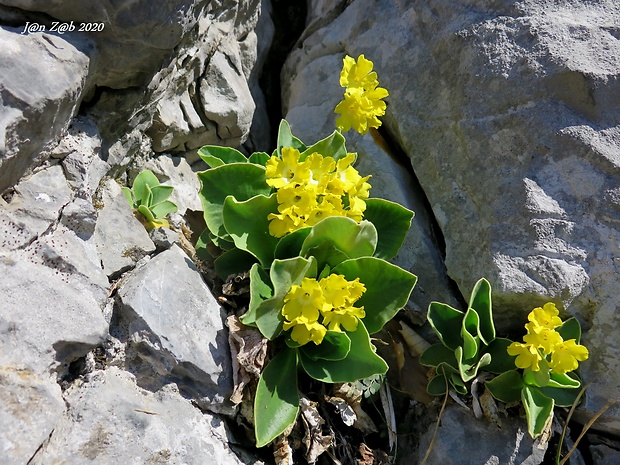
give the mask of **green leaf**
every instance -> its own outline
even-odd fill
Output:
[[[163,202],[168,199],[174,190],[174,186],[164,185],[158,185],[151,188],[152,196],[151,205],[155,206]]]
[[[336,248],[331,241],[325,241],[318,245],[319,246],[309,248],[304,255],[307,256],[311,256],[316,257],[318,269],[331,268],[350,258],[345,253]]]
[[[210,238],[210,231],[206,228],[200,235],[196,243],[195,248],[197,257],[201,260],[206,261],[212,261],[215,257],[209,252],[208,248],[212,241]]]
[[[144,218],[151,222],[155,220],[155,218],[153,214],[148,208],[148,207],[144,205],[140,205],[137,210],[138,210],[138,212],[144,216]]]
[[[322,342],[318,346],[313,343],[308,343],[301,347],[301,350],[305,356],[314,361],[327,360],[335,361],[342,360],[347,356],[351,348],[351,341],[345,332],[328,330]]]
[[[438,374],[429,381],[427,385],[427,390],[430,395],[438,396],[442,396],[446,393],[448,386],[448,382],[446,376],[443,374]]]
[[[334,216],[336,217],[327,217],[312,227],[309,234],[303,242],[300,254],[305,255],[311,247],[315,247],[324,242],[328,242],[332,244],[349,258],[370,257],[375,251],[377,240],[377,232],[373,224],[367,221],[363,221],[359,224],[351,218]],[[329,262],[330,266],[334,267],[337,263]]]
[[[462,322],[464,317],[464,313],[446,304],[435,302],[431,302],[428,309],[427,318],[431,326],[435,331],[442,342],[450,349],[454,350],[463,344],[463,338],[461,335]]]
[[[179,209],[176,204],[167,200],[151,207],[150,209],[156,218],[162,218],[171,213],[175,212]]]
[[[465,360],[478,359],[478,354],[480,343],[480,339],[478,335],[480,331],[480,322],[478,314],[474,309],[470,307],[465,314],[462,323],[461,334],[463,338],[463,356]]]
[[[521,392],[521,399],[525,408],[528,425],[528,431],[531,437],[535,439],[543,432],[547,423],[552,418],[554,405],[554,400],[541,393],[539,389],[525,385]]]
[[[550,378],[547,386],[551,388],[568,389],[578,388],[581,386],[581,382],[575,374],[571,375],[570,373],[560,374],[554,373],[550,373]]]
[[[296,350],[283,348],[270,362],[264,369],[258,382],[254,405],[255,430],[256,442],[257,447],[263,447],[269,443],[295,422],[299,408],[299,396],[297,384],[297,361]]]
[[[570,407],[574,404],[578,397],[580,392],[580,388],[556,388],[548,386],[542,388],[538,388],[542,394],[549,398],[553,399],[555,406],[564,407]]]
[[[548,362],[544,359],[539,361],[539,371],[533,371],[529,368],[525,369],[523,373],[523,377],[526,384],[533,386],[539,387],[543,387],[547,385],[550,380],[550,376]]]
[[[137,203],[143,205],[150,205],[144,201],[148,200],[147,199],[149,194],[149,189],[159,185],[159,181],[155,175],[149,170],[144,170],[135,178],[132,189]]]
[[[469,303],[469,307],[475,310],[479,317],[479,335],[485,345],[489,345],[496,335],[492,313],[491,288],[490,283],[485,279],[479,279],[473,288]]]
[[[581,334],[581,327],[579,321],[573,317],[571,317],[564,322],[561,326],[556,329],[562,337],[564,341],[572,339],[575,339],[576,344],[580,344]]]
[[[301,152],[305,151],[307,147],[299,139],[292,135],[289,123],[283,119],[279,126],[277,141],[277,147],[278,155],[282,156],[281,155],[281,149],[284,147],[291,147],[296,149]]]
[[[287,234],[280,239],[275,250],[275,258],[280,259],[291,258],[299,255],[304,241],[310,232],[312,227],[305,227]]]
[[[255,152],[250,156],[249,161],[251,163],[259,164],[260,165],[265,166],[267,162],[270,158],[270,155],[264,152]]]
[[[485,368],[485,370],[495,374],[503,373],[515,369],[515,362],[516,356],[509,355],[506,348],[514,341],[504,338],[495,338],[489,345],[486,350],[491,356],[491,362]]]
[[[245,201],[257,195],[270,195],[272,189],[266,184],[265,167],[248,163],[230,163],[197,174],[201,184],[199,194],[203,207],[205,221],[209,229],[216,237],[230,239],[224,226],[222,212],[225,199],[230,195],[240,202]]]
[[[331,135],[321,140],[309,147],[301,153],[300,161],[306,160],[306,157],[316,152],[325,157],[331,157],[336,160],[343,158],[347,155],[344,136],[338,131],[334,131]]]
[[[268,268],[273,260],[275,249],[280,240],[269,233],[269,225],[268,214],[277,212],[278,202],[275,193],[267,197],[261,194],[244,201],[237,201],[231,195],[224,200],[223,213],[224,226],[237,247],[250,253],[258,258],[263,267]]]
[[[203,161],[212,168],[215,168],[222,165],[238,162],[246,163],[248,160],[243,154],[234,148],[208,145],[199,149],[197,153]]]
[[[257,307],[256,314],[256,324],[263,335],[269,339],[272,340],[280,334],[282,330],[282,322],[285,320],[281,313],[285,297],[293,284],[299,285],[304,277],[315,277],[317,272],[315,258],[306,259],[302,257],[296,257],[291,259],[279,260],[274,260],[270,270],[270,280],[274,287],[274,295],[269,299],[265,300]]]
[[[343,274],[347,280],[351,281],[358,277],[361,283],[365,285],[366,291],[354,305],[358,307],[363,306],[366,314],[363,321],[370,335],[380,331],[384,324],[395,316],[397,312],[405,306],[417,280],[416,276],[384,260],[374,257],[362,257],[344,261],[332,269],[332,274]]]
[[[257,263],[255,263],[250,270],[250,300],[248,310],[240,319],[243,324],[255,326],[256,312],[261,303],[273,296],[273,287],[264,269]]]
[[[143,205],[150,209],[152,205],[152,191],[149,185],[144,185],[144,189],[146,193],[145,197],[138,203],[141,205]]]
[[[454,351],[450,349],[440,342],[431,346],[420,355],[419,363],[425,366],[437,367],[442,363],[449,365],[454,371],[458,372],[458,367]]]
[[[376,354],[364,324],[360,322],[356,331],[346,333],[351,341],[351,346],[350,350],[345,358],[337,361],[319,360],[315,361],[308,357],[303,351],[299,351],[301,365],[309,376],[320,381],[330,383],[337,383],[352,382],[378,374],[382,374],[387,371],[388,366],[384,360]]]
[[[243,250],[234,248],[223,253],[215,259],[214,264],[215,270],[219,278],[225,281],[230,275],[242,273],[247,271],[258,261],[253,255]]]
[[[378,198],[371,198],[366,200],[366,209],[364,212],[364,218],[374,224],[377,231],[378,237],[376,249],[374,254],[376,257],[388,260],[396,256],[404,241],[411,224],[414,212],[405,208],[397,203]]]
[[[468,360],[464,359],[463,351],[463,347],[459,347],[455,350],[455,354],[461,377],[464,382],[468,382],[477,376],[479,370],[489,364],[491,360],[490,354],[486,353],[481,356],[480,359]]]
[[[491,380],[486,382],[485,385],[496,399],[506,403],[518,402],[521,398],[521,391],[525,385],[521,374],[515,370],[511,370],[501,374]]]
[[[450,384],[452,385],[456,392],[462,395],[466,395],[468,391],[466,385],[458,373],[451,373],[450,376]]]
[[[134,198],[132,190],[127,187],[123,186],[122,185],[121,190],[123,194],[129,203],[132,208],[136,207]]]

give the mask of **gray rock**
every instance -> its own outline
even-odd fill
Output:
[[[224,423],[217,417],[201,412],[180,395],[175,385],[167,385],[155,393],[139,388],[130,374],[112,367],[105,371],[97,371],[88,376],[84,384],[73,389],[65,398],[68,405],[67,411],[47,442],[31,461],[32,465],[58,463],[81,465],[85,463],[104,464],[113,463],[148,464],[180,463],[200,465],[209,463],[226,465],[256,464],[263,463],[254,458],[242,462],[228,446],[228,432]]]
[[[7,27],[0,27],[0,41],[3,45],[0,51],[0,151],[0,193],[15,183],[42,158],[41,150],[61,135],[78,109],[89,70],[89,56],[84,52],[90,45],[85,41],[73,42],[48,33],[22,34],[20,30]]]
[[[380,83],[390,91],[384,131],[406,152],[446,241],[446,270],[466,299],[475,281],[485,275],[493,284],[495,310],[501,330],[521,328],[530,309],[552,300],[560,305],[563,318],[574,314],[582,320],[592,359],[582,365],[581,374],[586,382],[592,382],[583,410],[590,416],[616,395],[620,365],[620,347],[613,323],[620,300],[617,290],[617,251],[619,143],[620,42],[612,32],[620,20],[620,10],[614,1],[554,3],[541,0],[522,2],[497,2],[485,7],[449,1],[407,3],[394,0],[380,4],[362,0],[348,4],[334,20],[306,32],[302,45],[291,54],[283,72],[286,82],[283,99],[288,117],[296,121],[298,134],[318,121],[334,121],[333,104],[324,103],[324,112],[302,120],[306,109],[310,114],[336,91],[343,52],[356,57],[362,52],[375,63]],[[615,406],[597,424],[612,434],[620,432],[620,407]],[[327,8],[324,2],[317,2],[317,9]]]
[[[134,216],[131,208],[122,193],[120,186],[113,180],[109,179],[102,184],[101,197],[103,207],[99,212],[95,229],[94,238],[103,269],[108,276],[114,276],[134,266],[137,261],[155,250],[155,246],[149,237],[144,227]]]
[[[604,444],[598,444],[588,447],[591,453],[593,465],[612,465],[620,463],[620,450],[615,449]]]
[[[0,414],[0,450],[2,450],[3,464],[8,465],[21,465],[28,462],[40,446],[48,437],[61,417],[64,410],[64,405],[58,384],[48,377],[40,376],[29,370],[12,364],[3,357],[0,361]],[[4,322],[0,316],[0,335],[5,334]]]
[[[504,421],[502,429],[491,423],[484,418],[476,419],[472,413],[455,404],[450,404],[445,409],[429,456],[426,463],[448,465],[459,465],[464,463],[486,465],[497,465],[501,464],[514,465],[537,465],[542,463],[546,449],[530,438],[525,420],[518,420]],[[435,429],[435,425],[431,424],[427,431],[422,435],[416,448],[410,448],[401,459],[401,463],[420,463],[426,453]]]
[[[169,249],[174,243],[178,243],[180,239],[178,233],[168,228],[156,228],[149,232],[149,236],[157,248],[158,250],[162,250]]]
[[[189,258],[178,246],[174,245],[132,272],[122,284],[118,293],[121,304],[119,310],[120,321],[119,326],[125,332],[124,336],[128,342],[127,358],[137,375],[140,386],[155,388],[165,379],[182,379],[184,383],[180,387],[197,400],[200,405],[213,411],[231,412],[231,405],[228,399],[232,392],[232,374],[227,332],[223,322],[226,315],[205,284],[199,272]]]

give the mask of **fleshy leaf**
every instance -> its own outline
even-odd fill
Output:
[[[135,202],[132,190],[125,186],[121,186],[121,190],[123,194],[129,203],[132,208],[135,208]]]
[[[446,391],[449,386],[446,376],[442,374],[438,374],[429,381],[427,385],[427,390],[430,395],[437,396],[441,396],[445,395]]]
[[[479,335],[485,345],[489,345],[496,335],[495,329],[493,321],[492,311],[491,288],[490,283],[485,279],[483,278],[478,280],[474,287],[470,298],[469,307],[474,309],[478,315],[479,319]]]
[[[450,349],[440,342],[431,346],[420,355],[419,363],[425,366],[437,367],[440,363],[445,363],[452,367],[454,371],[458,371],[458,367],[455,356],[454,351]]]
[[[265,167],[249,163],[230,163],[197,174],[201,184],[199,195],[203,206],[204,216],[207,226],[214,236],[230,240],[224,226],[222,213],[224,201],[229,195],[233,197],[239,202],[245,201],[257,195],[270,195],[272,189],[266,184]]]
[[[521,398],[521,391],[525,385],[521,374],[515,370],[511,370],[500,375],[485,383],[485,385],[496,399],[506,403],[518,402]]]
[[[270,155],[265,152],[254,152],[249,158],[249,162],[265,166],[267,162],[270,158]]]
[[[144,205],[140,205],[137,209],[139,213],[143,215],[146,220],[150,222],[154,222],[155,218],[153,214],[148,208],[148,207]]]
[[[525,408],[528,426],[528,431],[531,437],[536,438],[544,431],[546,424],[552,419],[554,404],[554,400],[541,393],[539,389],[526,385],[521,392],[521,399]]]
[[[314,361],[326,360],[335,361],[344,359],[348,354],[351,348],[351,341],[346,332],[328,330],[324,337],[323,341],[318,346],[313,343],[306,344],[300,349],[306,357]]]
[[[581,381],[572,373],[559,374],[554,372],[550,373],[550,378],[547,386],[551,388],[569,389],[578,388],[581,386]]]
[[[274,293],[273,297],[264,301],[257,307],[256,314],[256,324],[263,335],[269,339],[272,340],[280,334],[282,330],[282,325],[284,318],[281,313],[285,297],[293,284],[299,285],[304,277],[315,277],[317,272],[315,258],[306,259],[302,257],[296,257],[291,259],[279,260],[274,260],[270,270],[270,279],[274,287]]]
[[[463,356],[465,360],[477,359],[480,343],[480,339],[478,335],[480,330],[480,322],[478,314],[474,309],[470,307],[463,318],[462,323],[461,334],[463,338]]]
[[[151,205],[155,206],[163,202],[168,199],[174,190],[174,186],[164,185],[158,185],[151,188],[152,196]]]
[[[414,212],[396,203],[384,199],[376,198],[371,198],[366,200],[366,209],[364,212],[364,218],[374,224],[377,231],[378,239],[374,256],[388,260],[396,256],[404,241],[411,224]]]
[[[417,281],[416,276],[384,260],[374,257],[362,257],[344,261],[332,269],[332,274],[343,274],[346,279],[351,281],[357,278],[366,286],[366,291],[356,303],[357,307],[363,306],[366,314],[363,321],[369,333],[373,334],[381,330],[384,324],[395,316],[397,312],[405,306]]]
[[[455,354],[461,377],[464,382],[469,382],[477,376],[479,370],[489,364],[491,360],[490,354],[486,353],[481,356],[479,360],[464,360],[463,347],[459,347],[455,350]]]
[[[581,334],[581,327],[579,321],[573,317],[571,317],[565,321],[561,326],[556,329],[562,337],[564,341],[572,339],[575,339],[576,344],[580,344]]]
[[[309,227],[305,227],[292,232],[282,237],[278,243],[275,250],[275,258],[280,259],[291,258],[299,255],[304,241],[312,229]]]
[[[258,258],[264,268],[268,268],[274,258],[274,252],[279,239],[269,234],[269,225],[268,214],[277,212],[278,201],[275,193],[267,197],[261,194],[244,201],[237,201],[231,195],[224,200],[223,213],[224,226],[230,236],[237,247],[250,253]]]
[[[291,129],[289,123],[283,119],[279,126],[277,141],[277,147],[278,155],[282,156],[281,155],[281,149],[284,147],[291,147],[300,151],[301,152],[305,151],[307,147],[306,147],[304,143],[296,137],[292,135]]]
[[[384,360],[376,354],[364,324],[360,322],[356,331],[346,333],[351,341],[351,348],[347,355],[344,359],[336,361],[321,360],[315,361],[310,358],[301,351],[299,353],[302,366],[308,375],[317,380],[328,383],[337,383],[352,382],[378,374],[382,374],[387,371],[388,366]]]
[[[210,235],[210,231],[206,228],[201,234],[197,240],[195,246],[196,254],[200,260],[207,261],[211,261],[215,258],[208,249],[209,246],[212,242]]]
[[[255,326],[256,311],[262,302],[272,297],[273,295],[273,288],[269,278],[263,268],[257,263],[255,263],[250,270],[250,300],[248,310],[240,319],[243,324]]]
[[[208,145],[199,149],[197,153],[203,161],[212,168],[215,168],[222,165],[238,162],[247,162],[248,160],[243,154],[234,148]]]
[[[145,170],[136,176],[132,187],[136,201],[140,205],[149,205],[145,202],[149,194],[149,189],[159,185],[159,181],[155,175],[149,170]]]
[[[299,396],[297,384],[297,355],[294,349],[283,348],[270,362],[262,372],[257,387],[254,405],[256,447],[264,447],[294,423],[297,417],[299,406]]]
[[[155,205],[150,208],[152,212],[156,218],[162,218],[171,213],[176,212],[178,208],[176,204],[170,201],[166,200]]]
[[[503,373],[515,369],[515,362],[516,356],[509,355],[506,348],[514,341],[504,338],[495,338],[489,345],[486,350],[491,356],[491,362],[485,368],[485,370],[495,374]]]
[[[375,250],[377,241],[377,232],[373,224],[367,221],[363,221],[359,224],[350,218],[334,216],[326,218],[312,227],[309,234],[303,242],[300,254],[304,256],[310,248],[317,246],[323,242],[330,242],[338,249],[350,258],[357,258],[367,256],[372,256]],[[329,263],[332,267],[336,263]]]
[[[343,158],[347,155],[344,136],[338,131],[334,131],[331,135],[321,140],[309,147],[300,154],[300,161],[304,161],[306,157],[316,152],[326,157],[331,157],[336,160]]]
[[[455,350],[464,343],[461,335],[462,321],[464,317],[464,313],[446,304],[438,302],[431,302],[428,309],[427,316],[429,322],[431,326],[435,331],[444,345],[453,350]]]
[[[580,388],[556,388],[548,386],[542,388],[538,388],[542,394],[554,400],[554,405],[561,407],[571,407],[577,399],[580,392]]]

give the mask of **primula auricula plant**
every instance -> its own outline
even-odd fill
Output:
[[[134,209],[134,213],[148,230],[161,227],[169,227],[169,223],[165,218],[166,215],[177,211],[177,205],[169,200],[167,200],[174,190],[174,186],[161,185],[156,176],[149,170],[144,170],[135,178],[131,189],[127,187],[122,187],[122,192],[132,208]]]
[[[467,312],[462,312],[445,304],[434,302],[429,305],[428,320],[442,342],[432,346],[423,353],[420,359],[421,363],[434,368],[436,375],[428,384],[428,392],[434,395],[444,395],[447,389],[452,389],[461,394],[466,394],[471,387],[470,383],[483,371],[498,375],[484,384],[495,398],[506,403],[522,402],[525,408],[529,433],[534,438],[540,435],[551,420],[554,406],[571,406],[576,400],[580,391],[581,381],[571,372],[577,369],[578,362],[588,359],[588,350],[579,344],[581,333],[580,325],[574,317],[562,322],[555,304],[550,302],[530,312],[523,343],[496,337],[492,314],[491,289],[489,282],[481,278],[476,284],[470,299]]]
[[[205,146],[198,153],[211,169],[197,174],[201,184],[200,195],[207,227],[196,246],[198,256],[207,257],[207,246],[211,243],[222,251],[213,262],[220,278],[250,270],[250,300],[247,312],[240,318],[245,325],[254,326],[271,342],[275,355],[263,370],[257,388],[254,406],[255,433],[258,447],[264,446],[288,429],[296,420],[299,408],[298,371],[303,369],[311,378],[328,383],[352,382],[386,373],[388,366],[376,353],[369,335],[379,331],[406,303],[417,280],[416,276],[388,262],[400,250],[414,213],[393,201],[369,197],[369,176],[362,176],[353,166],[357,155],[346,150],[344,136],[338,131],[309,146],[293,135],[288,123],[283,120],[279,128],[276,148],[272,154],[257,152],[247,157],[233,148]],[[341,82],[348,86],[345,98],[359,103],[347,105],[341,128],[347,129],[347,121],[353,122],[354,129],[364,132],[381,124],[377,118],[385,109],[385,104],[376,100],[388,94],[378,88],[372,63],[361,56],[357,63],[350,57],[345,58]]]

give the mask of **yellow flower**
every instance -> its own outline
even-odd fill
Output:
[[[280,214],[274,214],[272,213],[268,215],[269,225],[269,233],[275,237],[281,237],[300,228],[303,220],[297,216],[291,209]]]
[[[588,350],[585,346],[577,344],[576,343],[575,339],[570,339],[555,346],[554,350],[551,356],[550,366],[553,372],[560,374],[563,374],[577,369],[578,365],[578,361],[585,361],[589,356]]]
[[[278,211],[283,214],[285,210],[292,209],[299,216],[304,216],[316,208],[317,204],[316,191],[309,186],[289,187],[290,185],[277,190]]]
[[[525,369],[529,368],[533,371],[539,371],[539,362],[542,361],[542,356],[536,348],[529,344],[525,344],[517,342],[514,342],[508,346],[507,351],[509,355],[516,356],[515,364],[518,368]]]
[[[367,89],[374,88],[378,85],[377,73],[372,71],[373,67],[373,62],[365,58],[362,53],[357,60],[347,55],[343,58],[343,67],[340,76],[340,85],[343,87],[359,87]]]
[[[363,307],[358,308],[356,307],[343,307],[341,308],[335,308],[330,311],[323,313],[324,317],[323,322],[324,325],[328,325],[328,329],[336,331],[342,331],[339,325],[342,325],[346,331],[352,332],[357,330],[359,319],[366,317]]]
[[[337,118],[336,125],[340,131],[348,131],[353,128],[354,130],[363,135],[367,133],[370,128],[377,128],[381,125],[381,121],[377,118],[385,114],[386,104],[381,100],[389,95],[386,89],[378,87],[368,92],[361,88],[356,87],[354,88],[347,88],[344,95],[344,99],[335,107],[335,113],[341,115]]]
[[[329,181],[335,174],[333,173],[335,168],[336,162],[332,157],[324,157],[318,153],[315,152],[308,156],[305,161],[309,165],[310,174],[309,185],[313,186],[320,190],[324,190]]]
[[[319,312],[323,307],[325,303],[325,298],[319,284],[315,279],[309,278],[304,278],[300,285],[293,285],[285,297],[284,301],[285,303],[282,309],[282,314],[287,320],[292,321],[302,316],[308,321],[317,321],[319,317]]]
[[[311,341],[318,345],[322,342],[327,330],[325,327],[316,321],[309,320],[303,316],[301,316],[290,322],[284,322],[283,326],[285,330],[292,328],[291,334],[291,339],[300,344],[303,345]]]
[[[528,316],[528,320],[538,326],[549,329],[553,329],[561,325],[562,321],[559,317],[559,312],[554,303],[548,301],[541,309],[540,307],[533,309]]]
[[[281,188],[290,184],[301,184],[307,182],[310,176],[310,171],[307,163],[299,163],[300,151],[291,147],[284,147],[281,151],[282,157],[273,156],[267,161],[265,174],[267,178],[268,185],[277,189]]]
[[[545,355],[552,353],[556,345],[560,344],[563,340],[561,336],[557,331],[536,325],[533,321],[525,325],[525,326],[529,333],[523,337],[524,342],[533,346],[538,349],[538,348],[542,349]]]

